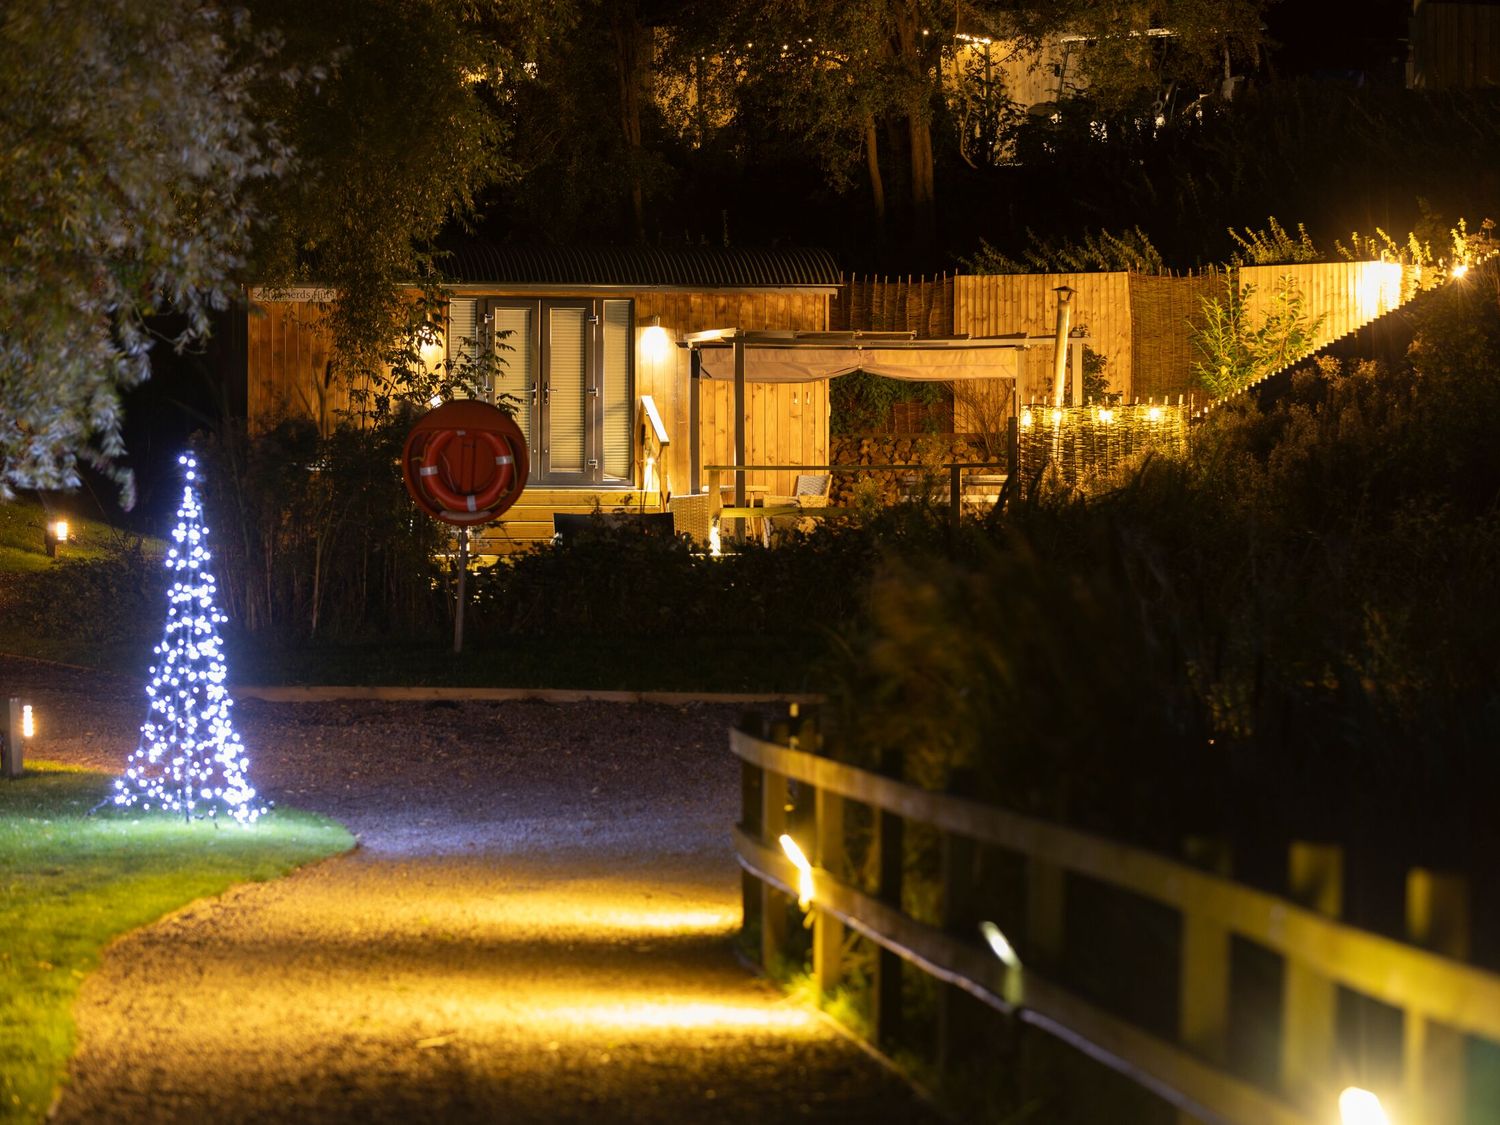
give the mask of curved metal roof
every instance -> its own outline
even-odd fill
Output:
[[[560,248],[528,249],[472,244],[455,249],[441,264],[452,281],[465,284],[710,288],[822,288],[839,286],[841,277],[832,255],[820,249],[626,248]]]

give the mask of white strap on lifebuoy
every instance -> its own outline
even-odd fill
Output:
[[[433,476],[437,474],[439,470],[437,466],[419,467],[419,476]]]
[[[497,465],[513,464],[515,459],[510,455],[499,455],[495,457],[494,462]]]

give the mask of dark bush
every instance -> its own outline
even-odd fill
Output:
[[[896,759],[911,779],[935,787],[959,786],[1006,804],[1170,847],[1185,833],[1236,828],[1243,834],[1370,837],[1413,862],[1441,863],[1496,843],[1484,802],[1500,781],[1500,650],[1492,641],[1500,621],[1500,458],[1489,431],[1500,404],[1500,316],[1492,280],[1477,276],[1424,302],[1410,363],[1390,371],[1365,362],[1308,369],[1273,407],[1223,410],[1198,429],[1183,458],[1156,457],[1089,493],[1045,491],[1013,512],[986,549],[892,559],[876,578],[869,624],[852,635],[837,740],[842,754],[872,763]]]
[[[443,528],[418,512],[403,489],[400,454],[412,418],[404,413],[361,429],[344,424],[324,436],[308,421],[289,421],[262,435],[227,434],[204,439],[200,455],[207,472],[205,506],[212,523],[217,572],[226,610],[238,629],[258,638],[284,641],[368,639],[375,636],[428,637],[439,635],[448,618],[439,556],[446,539]]]
[[[159,559],[148,558],[138,551],[127,551],[102,559],[60,562],[42,571],[11,574],[5,614],[6,631],[35,638],[72,639],[132,643],[158,639],[165,622],[167,575]]]

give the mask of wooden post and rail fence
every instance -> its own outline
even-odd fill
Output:
[[[878,948],[869,993],[871,1031],[877,1047],[893,1044],[902,1018],[902,963],[939,981],[938,1066],[944,1069],[951,1044],[963,1041],[962,1004],[973,999],[1069,1044],[1175,1106],[1182,1120],[1245,1125],[1327,1125],[1338,1120],[1338,1093],[1351,1083],[1336,1065],[1338,991],[1344,988],[1400,1011],[1402,1046],[1397,1072],[1369,1082],[1398,1125],[1458,1125],[1465,1120],[1467,1038],[1500,1043],[1500,975],[1463,963],[1468,951],[1468,894],[1462,877],[1418,869],[1407,876],[1407,943],[1340,923],[1343,878],[1341,849],[1318,843],[1291,844],[1285,898],[1232,881],[1224,861],[1200,866],[958,796],[933,792],[822,756],[815,724],[797,717],[762,731],[734,730],[730,747],[742,762],[744,807],[733,837],[746,878],[746,919],[759,918],[762,962],[769,968],[786,961],[796,927],[799,869],[777,841],[785,832],[811,861],[811,966],[820,994],[830,995],[843,977],[846,929],[853,928]],[[1074,880],[1091,881],[1169,911],[1179,925],[1175,1036],[1148,1029],[1055,983],[1065,944],[1117,941],[1119,934],[1079,931],[1070,909]],[[1275,1075],[1256,1082],[1231,1070],[1228,1049],[1233,1028],[1232,947],[1238,938],[1282,959]],[[903,839],[917,829],[941,836],[940,924],[917,920],[903,909]],[[981,848],[1020,862],[1025,892],[1017,917],[1005,918],[975,890],[972,856]],[[1021,953],[1007,965],[982,940],[978,919],[997,925]],[[857,805],[865,855],[862,879],[851,875],[847,822]]]

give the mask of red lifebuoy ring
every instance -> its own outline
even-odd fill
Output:
[[[477,526],[498,518],[518,501],[529,479],[529,461],[526,438],[514,419],[493,405],[473,399],[453,399],[434,408],[416,422],[404,442],[401,471],[406,488],[418,507],[435,519],[457,526]]]
[[[442,455],[456,437],[467,436],[467,431],[447,429],[436,432],[426,445],[417,474],[419,485],[449,516],[487,518],[493,505],[509,491],[515,476],[516,456],[510,444],[503,435],[484,430],[474,432],[472,436],[488,446],[493,456],[495,469],[488,484],[476,493],[461,493],[451,487],[445,478]]]

